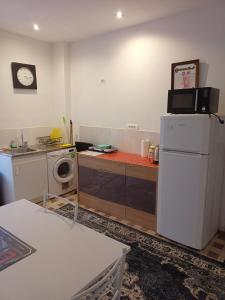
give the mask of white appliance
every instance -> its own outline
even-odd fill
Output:
[[[51,152],[47,153],[48,171],[48,192],[57,195],[61,195],[76,189],[76,177],[77,173],[76,164],[76,147],[71,147],[73,148],[64,149]]]
[[[28,155],[14,156],[3,154],[0,155],[0,178],[2,194],[2,204],[6,204],[20,199],[25,198],[34,202],[40,202],[43,198],[43,193],[47,191],[48,183],[47,177],[47,173],[46,154],[34,152],[34,153]]]
[[[185,245],[198,249],[204,248],[205,246],[218,230],[219,222],[220,206],[222,194],[222,188],[224,157],[224,130],[225,126],[218,123],[217,117],[201,114],[193,114],[177,115],[166,115],[161,117],[160,142],[160,162],[158,188],[157,227],[157,232],[163,236]]]

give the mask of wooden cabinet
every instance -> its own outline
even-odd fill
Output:
[[[125,175],[125,165],[124,163],[116,162],[111,161],[97,158],[98,157],[93,157],[78,155],[78,162],[79,166],[81,166],[93,169],[99,170],[103,170],[111,173]]]
[[[125,188],[125,175],[118,174],[112,173],[104,170],[100,170],[79,166],[79,190],[84,193],[112,202],[126,205]]]
[[[152,168],[143,166],[135,165],[126,165],[126,219],[138,225],[154,230],[156,229],[156,208],[157,178],[157,168]]]
[[[154,230],[155,228],[156,202],[157,178],[157,168],[117,162],[107,160],[94,157],[90,157],[79,155],[78,161],[79,167],[79,180],[79,199],[80,203],[88,207],[94,208],[98,210],[117,217],[128,220],[132,223]]]
[[[119,218],[125,219],[125,199],[126,201],[125,192],[125,164],[121,163],[116,163],[109,161],[102,160],[97,158],[79,155],[78,160],[78,182],[79,202],[87,207],[94,208],[107,214],[115,216]]]
[[[105,200],[102,199],[83,192],[79,192],[79,203],[89,208],[93,208],[97,210],[116,217],[121,219],[125,219],[126,217],[125,206]]]
[[[126,168],[126,206],[143,211],[148,213],[155,214],[156,206],[156,180],[157,176],[156,169],[152,169],[148,167],[139,166],[131,165],[127,165]]]
[[[43,192],[48,190],[47,166],[46,157],[46,153],[34,153],[31,155],[23,155],[14,157],[3,153],[0,155],[0,159],[1,186],[1,195],[0,200],[1,204],[5,204],[10,203],[23,198],[30,200],[34,202],[40,202],[43,197]]]

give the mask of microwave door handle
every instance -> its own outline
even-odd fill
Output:
[[[195,98],[195,107],[194,110],[195,108],[195,113],[197,113],[198,107],[198,89],[196,89]]]

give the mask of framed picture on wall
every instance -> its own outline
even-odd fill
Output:
[[[179,89],[194,88],[198,87],[199,83],[199,58],[195,60],[186,61],[175,63],[174,62],[171,66],[171,89]]]

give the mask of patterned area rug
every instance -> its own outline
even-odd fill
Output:
[[[220,300],[225,300],[225,264],[214,261],[189,250],[149,235],[117,222],[79,207],[78,222],[123,243],[129,245],[131,249],[127,256],[127,269],[124,275],[121,300],[140,300],[144,299],[149,300],[189,300],[193,299]],[[73,207],[68,204],[57,210],[57,212],[69,218],[73,219]]]

